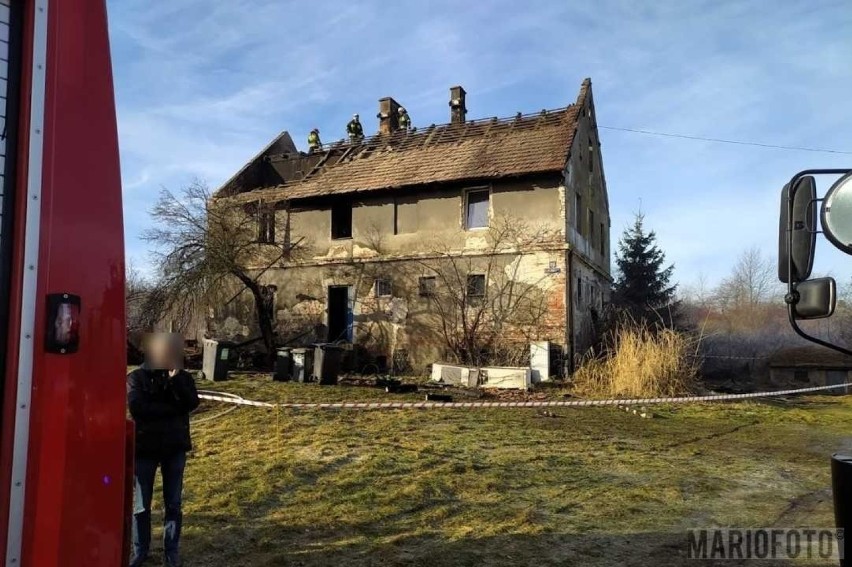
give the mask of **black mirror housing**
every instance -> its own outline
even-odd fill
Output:
[[[805,281],[811,275],[815,253],[817,220],[816,187],[814,177],[806,176],[798,180],[791,195],[789,182],[782,190],[779,220],[779,233],[778,276],[780,281],[784,283]],[[793,200],[792,218],[789,214],[789,198]],[[792,257],[792,274],[788,273],[790,269],[789,263]],[[792,231],[792,247],[790,243],[790,231]]]
[[[817,319],[829,317],[834,313],[837,300],[836,283],[833,277],[823,277],[802,282],[795,286],[795,291],[798,296],[798,301],[793,304],[793,315],[798,320],[804,320]]]

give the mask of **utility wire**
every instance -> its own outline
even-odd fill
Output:
[[[852,151],[847,151],[828,149],[778,145],[737,140],[733,140],[669,133],[660,132],[638,129],[625,128],[599,125],[598,128],[619,131],[643,134],[692,140],[721,143],[761,147],[765,148],[825,153],[852,155]]]

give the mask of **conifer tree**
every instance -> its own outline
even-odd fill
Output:
[[[644,224],[644,215],[637,212],[633,225],[624,231],[620,240],[616,261],[618,271],[613,290],[613,304],[623,313],[630,316],[637,321],[670,326],[676,317],[677,305],[675,300],[676,284],[671,284],[674,268],[673,264],[665,267],[665,253],[657,246],[656,235],[653,231],[646,231]]]

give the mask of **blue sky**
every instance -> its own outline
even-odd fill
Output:
[[[196,176],[217,187],[280,131],[288,130],[301,147],[310,128],[319,127],[325,141],[341,137],[351,113],[360,112],[370,133],[380,97],[392,96],[408,108],[415,126],[448,121],[448,87],[461,83],[468,92],[468,117],[507,116],[573,103],[583,77],[592,77],[599,125],[852,152],[852,4],[848,1],[595,1],[352,1],[290,2],[278,0],[114,0],[109,3],[124,188],[126,235],[129,258],[138,266],[147,262],[146,245],[138,237],[149,222],[148,212],[162,186],[176,190]],[[684,286],[703,278],[712,283],[726,275],[740,251],[756,245],[775,258],[779,189],[796,171],[810,167],[852,167],[852,154],[815,153],[730,145],[601,130],[602,152],[610,199],[614,241],[640,206]],[[852,273],[852,259],[825,243],[818,248],[816,271],[846,278]]]

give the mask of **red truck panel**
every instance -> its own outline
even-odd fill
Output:
[[[21,565],[37,567],[67,566],[112,567],[124,564],[124,528],[126,479],[124,267],[120,172],[105,0],[35,0],[29,7],[47,10],[47,46],[41,195],[39,200],[19,199],[17,204],[40,207],[40,219],[31,404]],[[72,355],[45,353],[46,295],[65,292],[81,297],[80,350]],[[23,134],[19,143],[20,161],[26,164],[27,142]],[[26,170],[19,173],[18,192],[27,194]],[[19,235],[27,235],[20,208],[16,217]],[[24,73],[28,73],[32,50],[25,49]],[[17,368],[7,367],[7,393]],[[8,442],[4,434],[3,465],[8,466]],[[31,44],[33,17],[27,21],[27,45]],[[26,267],[18,265],[13,280],[19,282]],[[20,300],[13,298],[12,314],[21,313]],[[11,352],[15,352],[17,337],[10,337]],[[21,116],[28,116],[30,106],[24,103]]]

